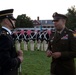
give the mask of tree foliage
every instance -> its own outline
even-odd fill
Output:
[[[68,19],[66,26],[71,29],[74,30],[76,29],[76,10],[75,6],[72,6],[72,7],[68,9],[68,13],[65,15],[69,18]]]
[[[27,14],[21,14],[23,15],[18,15],[16,23],[16,27],[19,28],[29,28],[33,27],[33,23],[31,19],[29,19],[31,18],[25,15]]]

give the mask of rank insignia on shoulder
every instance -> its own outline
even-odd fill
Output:
[[[73,33],[73,35],[76,39],[76,33]]]

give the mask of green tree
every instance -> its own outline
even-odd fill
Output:
[[[68,20],[66,26],[71,29],[74,30],[76,29],[76,10],[75,6],[72,6],[72,7],[68,9],[68,13],[66,14],[68,18]]]
[[[25,15],[27,14],[21,14],[23,15],[18,15],[16,23],[16,27],[19,28],[29,28],[33,27],[33,23],[31,19],[29,19],[31,18]]]

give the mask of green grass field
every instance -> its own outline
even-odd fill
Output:
[[[46,52],[44,51],[37,51],[35,47],[35,51],[29,51],[31,50],[25,51],[23,51],[24,54],[24,59],[22,65],[22,75],[50,75],[50,66],[51,58],[49,58],[46,56]],[[23,44],[21,48],[23,50]],[[75,60],[76,62],[76,59]]]
[[[24,51],[24,60],[22,64],[22,75],[50,75],[50,66],[51,58],[49,58],[46,56],[46,52],[38,51]],[[75,61],[76,61],[76,60],[75,59]]]
[[[50,64],[51,58],[49,58],[46,56],[46,52],[38,51],[24,51],[24,60],[22,64],[22,75],[50,75]]]

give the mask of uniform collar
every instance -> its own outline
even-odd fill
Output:
[[[57,33],[61,33],[60,34],[64,31],[65,27],[60,31],[57,31]]]
[[[7,28],[3,26],[1,27],[6,30],[10,35],[12,34],[11,30],[10,30]]]

